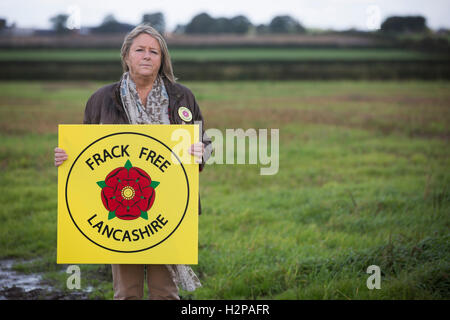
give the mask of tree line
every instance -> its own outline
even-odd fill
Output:
[[[186,25],[178,24],[173,32],[179,34],[246,34],[250,33],[261,34],[298,34],[305,33],[306,29],[298,20],[291,16],[285,15],[275,16],[269,23],[254,25],[248,18],[243,15],[239,15],[231,18],[221,17],[215,18],[206,13],[200,13],[195,16]],[[394,16],[388,18],[382,23],[379,32],[390,34],[401,33],[419,33],[429,30],[426,23],[426,19],[422,16]],[[105,17],[100,25],[89,28],[91,33],[124,33],[130,31],[136,25],[120,22],[112,15],[110,14]],[[160,12],[143,14],[141,22],[150,24],[161,33],[164,34],[167,30],[164,14]],[[69,16],[65,14],[59,14],[50,19],[54,31],[58,33],[65,33],[70,32],[67,26]]]

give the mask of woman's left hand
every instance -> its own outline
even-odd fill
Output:
[[[197,156],[196,162],[198,163],[202,163],[202,159],[205,148],[204,149],[204,145],[202,142],[199,142],[192,144],[188,151],[189,153],[190,154],[195,156],[196,158]]]

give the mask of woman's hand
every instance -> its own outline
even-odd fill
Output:
[[[63,149],[56,147],[54,150],[55,154],[54,163],[56,167],[57,167],[63,163],[64,161],[68,159],[68,157],[66,153]]]
[[[204,145],[202,142],[199,142],[192,144],[189,150],[188,149],[189,154],[193,155],[198,158],[195,161],[200,164],[201,162],[202,164],[202,159],[205,148],[204,149]]]

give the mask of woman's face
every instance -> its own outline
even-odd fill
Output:
[[[154,38],[146,33],[142,33],[134,39],[131,46],[125,61],[127,63],[129,70],[131,76],[135,78],[140,77],[150,78],[154,77],[158,74],[161,64],[161,50],[158,41]]]

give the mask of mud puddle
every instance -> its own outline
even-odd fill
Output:
[[[44,281],[41,274],[26,274],[14,271],[12,267],[18,261],[11,259],[9,260],[0,260],[0,300],[63,300],[88,299],[88,292],[78,291],[69,292],[69,293],[58,290],[54,288]]]

